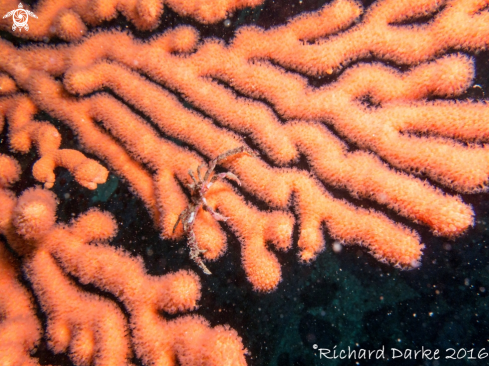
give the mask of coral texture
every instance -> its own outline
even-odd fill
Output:
[[[315,12],[301,14],[284,25],[266,29],[250,26],[240,28],[229,43],[212,38],[201,40],[196,28],[181,25],[143,41],[121,30],[86,31],[120,11],[140,30],[155,29],[163,9],[160,1],[64,2],[43,2],[33,11],[47,22],[21,36],[46,41],[55,36],[73,42],[57,46],[33,45],[21,48],[0,39],[0,130],[7,124],[10,149],[26,153],[34,144],[40,158],[33,167],[33,176],[47,188],[53,186],[55,167],[66,167],[80,184],[92,190],[107,179],[107,169],[122,177],[145,204],[164,239],[184,239],[182,227],[173,230],[181,212],[187,208],[189,200],[184,187],[193,183],[188,172],[225,153],[247,145],[256,155],[241,154],[221,165],[241,180],[241,187],[219,180],[206,192],[206,203],[210,209],[228,218],[225,224],[240,241],[243,266],[253,289],[265,292],[275,289],[281,279],[281,265],[271,248],[285,251],[297,244],[299,260],[310,263],[325,247],[324,233],[343,244],[360,244],[379,260],[403,268],[419,267],[424,247],[417,232],[387,216],[389,211],[429,228],[436,235],[453,239],[473,224],[473,209],[456,194],[486,191],[489,171],[489,109],[485,101],[453,101],[473,86],[474,60],[460,50],[477,52],[489,46],[489,14],[485,0],[386,0],[377,2],[366,11],[354,0],[336,0]],[[51,343],[56,352],[72,352],[74,362],[81,363],[95,358],[105,365],[112,352],[125,359],[129,358],[127,328],[131,328],[134,350],[144,363],[171,362],[176,356],[182,364],[225,362],[210,358],[229,354],[234,365],[244,362],[241,340],[233,330],[223,326],[211,328],[201,318],[187,317],[167,322],[155,314],[160,308],[170,312],[195,308],[200,292],[196,275],[182,271],[155,279],[145,274],[142,262],[104,244],[90,246],[89,242],[109,240],[116,228],[108,214],[91,210],[65,228],[55,222],[55,204],[49,192],[36,187],[16,198],[4,188],[2,198],[10,213],[2,213],[2,232],[15,252],[23,258],[22,267],[50,320]],[[192,229],[205,260],[217,260],[226,250],[226,232],[208,211],[199,210]],[[208,11],[190,2],[168,0],[167,4],[178,12],[208,23],[223,18],[227,10],[260,2],[220,2]],[[131,314],[130,325],[126,325],[119,309],[108,301],[74,290],[53,259],[62,262],[63,270],[116,296]],[[84,151],[100,159],[99,163],[74,150],[60,149],[61,135],[47,122],[34,121],[35,114],[42,111],[73,129]],[[50,287],[55,278],[75,302],[61,302]],[[18,168],[12,162],[4,164],[13,173],[0,176],[5,188]],[[365,209],[354,204],[357,198],[372,201],[378,209]],[[105,332],[100,317],[112,325],[110,339],[96,337]],[[175,338],[151,339],[159,328],[164,334],[175,331]],[[337,198],[329,191],[330,187],[347,192],[350,199]],[[83,302],[96,303],[102,311],[92,313]],[[175,330],[184,328],[196,337],[185,338]],[[125,275],[124,265],[137,275],[135,281]],[[122,264],[108,268],[101,264],[117,260]],[[310,81],[334,80],[317,87]],[[194,360],[200,346],[204,360]],[[403,66],[403,72],[380,61]],[[293,244],[294,225],[299,239]],[[72,329],[83,329],[70,338]],[[84,324],[77,324],[82,311]],[[150,282],[160,283],[155,290]]]
[[[191,17],[203,23],[214,23],[223,19],[231,12],[241,8],[260,5],[264,0],[131,0],[83,0],[79,1],[69,0],[45,0],[32,10],[42,21],[29,23],[29,33],[11,32],[18,36],[25,37],[30,39],[45,40],[55,36],[67,41],[79,40],[87,34],[87,26],[94,26],[117,17],[119,13],[123,15],[140,30],[153,30],[159,25],[163,15],[165,5],[169,6],[172,10],[185,17]],[[5,14],[17,8],[18,0],[5,0],[0,3],[0,14]],[[3,21],[0,25],[0,29],[12,31],[10,23]]]
[[[146,364],[175,365],[177,358],[182,365],[245,365],[244,352],[240,338],[235,331],[226,326],[210,327],[202,317],[188,316],[167,321],[158,313],[162,310],[170,314],[196,308],[200,295],[200,282],[195,274],[184,270],[158,277],[148,275],[141,260],[130,256],[127,252],[110,247],[104,241],[114,236],[117,227],[110,214],[94,209],[79,217],[67,226],[55,224],[56,198],[52,192],[41,188],[32,188],[24,191],[18,199],[3,186],[0,192],[0,198],[3,208],[0,218],[0,233],[6,237],[10,247],[22,258],[22,270],[29,281],[42,309],[47,315],[46,334],[49,346],[54,353],[69,353],[74,365],[129,365],[133,348],[138,358]],[[1,265],[0,288],[3,294],[0,298],[0,309],[4,315],[0,326],[1,333],[0,362],[5,365],[36,364],[28,355],[38,343],[41,334],[39,323],[34,313],[29,296],[15,278],[19,275],[4,244],[0,242]],[[74,276],[83,284],[91,284],[105,292],[113,294],[130,314],[129,325],[121,310],[113,301],[80,289],[66,274]],[[15,160],[0,154],[1,182],[14,182],[19,170]]]

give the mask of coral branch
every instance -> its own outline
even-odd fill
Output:
[[[35,360],[31,359],[29,355],[38,344],[41,336],[40,323],[32,306],[32,300],[29,294],[18,280],[20,275],[19,264],[8,251],[3,241],[0,241],[0,313],[1,317],[0,322],[0,363],[4,365],[21,365],[32,366],[38,364]]]
[[[59,149],[61,142],[61,136],[55,128],[50,124],[46,122],[37,122],[33,121],[33,116],[38,111],[36,107],[29,98],[19,96],[12,98],[7,102],[10,107],[6,114],[9,120],[10,132],[9,136],[10,144],[12,150],[24,153],[28,152],[33,144],[37,145],[38,154],[41,158],[33,165],[33,174],[36,179],[44,184],[44,188],[52,188],[55,181],[54,169],[57,167],[63,167],[69,170],[73,174],[76,181],[83,186],[92,190],[97,188],[97,184],[104,184],[108,175],[108,171],[97,162],[91,159],[87,158],[81,153],[75,150]]]
[[[0,132],[5,129],[11,151],[26,153],[35,145],[39,158],[33,168],[33,176],[48,189],[55,185],[55,167],[66,167],[80,184],[92,190],[107,179],[107,169],[121,177],[144,203],[163,239],[188,239],[191,255],[202,268],[213,268],[226,249],[226,227],[240,240],[243,268],[253,289],[264,292],[274,290],[282,279],[282,267],[273,250],[289,251],[297,243],[299,260],[311,262],[325,247],[325,235],[342,243],[363,245],[376,259],[403,268],[419,267],[424,246],[409,222],[425,225],[436,235],[453,238],[465,232],[474,223],[474,211],[458,194],[487,192],[489,169],[489,108],[486,101],[458,100],[471,88],[475,75],[475,59],[459,50],[476,53],[489,47],[489,13],[486,0],[380,0],[365,11],[356,0],[335,0],[317,11],[300,15],[280,26],[264,29],[254,26],[241,27],[228,43],[214,38],[200,40],[197,29],[183,24],[144,41],[127,31],[91,29],[121,13],[139,31],[153,31],[160,23],[165,3],[179,14],[207,23],[223,19],[229,11],[262,4],[263,0],[221,1],[59,1],[45,0],[32,9],[38,17],[23,37],[48,42],[54,36],[70,42],[48,46],[31,43],[20,49],[7,40],[0,39]],[[188,316],[167,321],[159,312],[173,313],[194,309],[200,297],[200,282],[194,273],[182,271],[157,277],[146,273],[143,261],[107,244],[117,229],[110,214],[91,209],[66,226],[56,223],[54,194],[40,188],[26,189],[18,199],[9,189],[21,170],[11,158],[0,155],[0,231],[22,263],[22,270],[46,316],[49,347],[56,353],[69,352],[75,364],[128,364],[133,352],[145,364],[191,364],[244,365],[243,344],[235,331],[223,325],[212,328],[202,317]],[[83,150],[101,160],[106,167],[75,150],[61,149],[61,136],[49,121],[37,121],[40,111],[60,121],[74,132]],[[36,332],[15,354],[25,358],[41,336]],[[86,283],[114,297],[97,296],[82,289]],[[0,13],[17,7],[11,0],[0,4]],[[16,284],[11,271],[1,276]],[[374,209],[364,209],[363,202],[373,203]],[[232,154],[252,150],[257,154]],[[31,302],[24,292],[24,304]],[[397,215],[407,219],[402,225]]]
[[[29,279],[42,308],[47,314],[47,333],[51,350],[56,353],[69,351],[72,361],[77,365],[87,364],[116,365],[128,364],[131,353],[128,325],[131,329],[135,354],[146,364],[162,364],[173,365],[176,358],[184,365],[193,365],[201,355],[209,365],[244,365],[243,347],[240,339],[235,332],[227,327],[211,328],[201,317],[188,317],[166,322],[159,314],[160,309],[170,313],[194,309],[200,296],[200,283],[195,275],[185,270],[157,277],[147,275],[141,260],[133,258],[123,251],[114,249],[103,242],[115,235],[116,227],[111,215],[93,209],[67,226],[55,225],[55,195],[49,191],[36,188],[25,191],[17,201],[13,196],[3,197],[2,204],[10,208],[10,216],[1,222],[0,233],[6,236],[10,245],[23,259],[24,272]],[[74,276],[83,284],[92,284],[118,298],[130,314],[129,326],[119,307],[105,298],[84,292],[66,276],[66,272]],[[191,340],[184,339],[187,332],[196,336]]]
[[[94,1],[86,0],[81,1],[65,0],[61,1],[47,0],[32,9],[41,21],[31,22],[28,33],[15,33],[16,35],[38,40],[48,39],[55,36],[70,41],[79,39],[86,35],[87,31],[86,23],[90,25],[97,25],[104,21],[114,19],[119,11],[127,18],[140,30],[152,30],[158,26],[163,13],[163,5],[167,5],[180,15],[194,18],[203,23],[214,23],[223,19],[232,11],[246,7],[253,7],[261,4],[264,0],[221,0],[217,2],[210,0],[147,0],[143,1],[127,0]],[[5,0],[0,5],[0,14],[5,14],[12,10],[17,8],[17,0]],[[11,27],[7,21],[0,19],[0,29],[11,31]]]
[[[38,344],[42,334],[39,320],[37,319],[30,295],[20,283],[20,264],[8,250],[4,242],[0,239],[0,359],[0,363],[7,365],[39,365],[36,361],[30,358],[29,354]],[[15,159],[0,153],[0,202],[2,206],[0,213],[0,233],[8,227],[15,202],[15,198],[8,188],[19,179],[20,167]]]
[[[374,200],[417,222],[430,226],[435,234],[452,237],[461,233],[473,223],[472,210],[459,197],[447,195],[408,173],[423,174],[461,192],[478,192],[484,187],[489,169],[487,149],[479,146],[469,147],[458,144],[468,140],[487,141],[487,124],[471,122],[486,119],[487,108],[484,104],[425,102],[426,96],[434,94],[444,97],[458,95],[470,86],[473,75],[473,64],[466,56],[454,55],[420,65],[402,75],[378,64],[361,64],[347,71],[333,84],[320,88],[311,88],[303,77],[267,63],[267,59],[310,74],[319,73],[311,67],[324,64],[334,68],[368,52],[376,52],[373,43],[358,45],[357,56],[325,52],[342,40],[349,43],[357,33],[377,35],[376,21],[395,22],[439,9],[435,3],[416,2],[408,10],[393,14],[387,1],[371,8],[359,25],[324,42],[298,45],[301,39],[316,39],[350,25],[362,11],[356,4],[346,1],[337,1],[315,14],[301,16],[284,26],[264,31],[253,28],[242,29],[229,47],[214,41],[204,42],[193,55],[178,54],[192,50],[199,38],[191,28],[180,26],[145,44],[134,40],[129,35],[115,32],[95,34],[79,45],[61,49],[32,48],[27,51],[41,59],[59,60],[52,72],[66,74],[63,83],[69,92],[84,95],[107,86],[127,103],[144,113],[168,136],[184,142],[210,158],[244,144],[238,134],[248,134],[264,153],[278,165],[289,164],[304,154],[317,178],[304,175],[296,170],[268,167],[255,158],[239,158],[228,166],[242,180],[244,190],[277,209],[286,210],[293,196],[300,222],[299,246],[302,260],[312,260],[324,246],[320,228],[323,222],[333,237],[347,243],[357,242],[369,248],[376,257],[403,267],[417,266],[422,247],[416,234],[392,222],[380,213],[367,212],[332,198],[322,187],[320,182],[347,189],[352,195]],[[38,63],[21,61],[20,53],[6,45],[4,68],[31,96],[35,104],[62,120],[75,130],[85,148],[99,156],[129,181],[150,209],[164,236],[170,237],[178,215],[186,206],[183,192],[176,182],[191,183],[185,172],[203,163],[171,142],[156,136],[154,129],[111,97],[101,94],[78,101],[64,94],[63,87],[38,69]],[[248,275],[256,289],[269,290],[275,287],[280,276],[270,258],[260,265],[252,264],[245,248],[242,254]],[[207,217],[204,231],[195,226],[196,238],[208,259],[216,258],[223,252],[224,240],[219,228]],[[234,133],[217,126],[207,119],[184,108],[172,94],[127,68],[139,70],[182,95]],[[344,144],[314,119],[330,122],[341,135],[407,173],[395,172],[369,152],[348,152]],[[466,12],[457,2],[453,2],[437,16],[429,29],[412,27],[410,33],[434,35],[447,17]],[[281,123],[269,107],[259,102],[238,97],[231,91],[212,80],[220,79],[249,97],[266,99],[289,122]],[[91,120],[100,121],[109,132],[118,139],[136,160],[130,171],[126,162],[133,160],[120,151],[116,142],[103,136]],[[413,58],[403,62],[415,63],[433,56],[432,49],[416,54],[399,50],[390,52],[388,43],[381,51],[391,56],[409,53]],[[237,225],[231,213],[229,223],[247,249],[255,239],[245,233],[244,223]],[[454,45],[454,38],[435,37],[438,51]],[[486,41],[483,23],[475,22],[473,26],[482,35],[469,48]],[[360,101],[367,95],[380,107],[368,109]],[[292,231],[290,224],[289,232],[271,240],[280,244]],[[143,165],[156,171],[151,183]],[[389,28],[398,37],[407,30]],[[229,203],[224,201],[218,204],[223,213]],[[296,64],[298,53],[302,53],[301,65]],[[29,79],[22,73],[27,69],[31,69]],[[341,55],[342,61],[327,61]],[[259,54],[258,49],[266,49],[267,54]],[[332,24],[324,21],[335,16]],[[330,24],[318,28],[315,23]],[[21,62],[25,69],[13,65]]]

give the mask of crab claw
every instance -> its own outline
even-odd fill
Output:
[[[228,217],[226,217],[214,211],[210,211],[210,212],[214,219],[218,220],[219,221],[227,221],[228,219]]]
[[[204,204],[204,209],[209,212],[212,216],[212,217],[218,221],[227,221],[228,217],[226,217],[214,211],[207,203],[204,198],[203,206]]]
[[[230,172],[225,172],[227,173],[222,173],[218,174],[219,178],[226,178],[235,182],[240,186],[241,186],[241,183],[237,176]]]

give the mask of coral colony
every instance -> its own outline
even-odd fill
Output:
[[[121,177],[144,203],[162,237],[176,240],[192,234],[201,262],[219,259],[226,249],[225,228],[231,230],[241,243],[242,266],[255,291],[274,291],[281,279],[281,266],[272,249],[285,250],[297,245],[300,261],[310,262],[324,249],[324,233],[344,244],[362,245],[377,259],[405,269],[419,266],[424,248],[417,233],[374,209],[367,210],[332,196],[325,187],[331,186],[349,191],[353,196],[368,199],[432,230],[433,234],[450,238],[461,234],[473,224],[473,209],[455,194],[484,191],[489,171],[489,149],[481,144],[489,140],[489,107],[483,102],[446,100],[463,94],[474,82],[474,60],[461,51],[478,52],[489,45],[489,15],[486,2],[478,0],[381,0],[366,9],[353,0],[336,0],[314,12],[301,14],[285,24],[265,30],[251,26],[238,28],[229,44],[215,39],[202,39],[192,26],[177,26],[142,42],[127,31],[96,29],[98,25],[121,14],[139,30],[151,30],[159,26],[166,5],[179,14],[204,23],[223,21],[228,12],[262,3],[258,0],[239,1],[127,0],[99,1],[46,0],[31,9],[39,18],[29,18],[29,31],[12,31],[12,18],[1,19],[1,30],[34,42],[20,48],[0,38],[0,131],[6,131],[10,151],[26,153],[35,148],[38,156],[31,173],[42,186],[30,187],[17,197],[10,189],[22,172],[12,156],[0,155],[0,313],[0,365],[35,365],[38,361],[29,355],[44,336],[52,353],[67,355],[75,365],[124,365],[135,357],[145,365],[246,365],[245,346],[236,331],[225,325],[210,326],[203,317],[187,315],[165,319],[165,315],[195,309],[201,296],[199,268],[154,276],[147,274],[142,260],[108,244],[118,229],[112,214],[92,208],[66,225],[56,219],[57,201],[50,189],[56,181],[54,168],[65,167],[79,184],[92,190],[106,181],[109,171]],[[81,151],[60,148],[63,137],[50,122],[35,119],[41,111],[75,132]],[[242,182],[240,188],[224,179],[193,177],[187,171],[213,170],[216,163]],[[198,193],[198,202],[193,202],[185,188],[212,181],[213,185]],[[322,87],[313,87],[305,78],[340,75]],[[111,298],[98,296],[73,283],[73,279],[111,294]],[[17,0],[0,2],[1,15],[18,8]],[[293,167],[303,155],[309,164],[309,171]],[[402,25],[406,21],[431,16],[429,23]],[[450,190],[448,194],[424,180],[423,176]],[[243,147],[256,152],[226,155]],[[403,73],[385,63],[407,66]],[[292,241],[294,225],[298,226],[298,242]],[[60,45],[44,45],[51,39],[63,40]],[[44,328],[37,311],[46,315]],[[18,280],[22,277],[29,283],[29,289]],[[360,61],[372,55],[376,62]],[[346,142],[359,148],[349,151]],[[363,102],[368,95],[373,105]],[[34,309],[33,295],[40,309]]]

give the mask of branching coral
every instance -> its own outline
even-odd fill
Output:
[[[80,184],[92,189],[106,180],[108,169],[124,179],[144,203],[164,239],[181,239],[189,232],[175,225],[190,202],[183,187],[193,183],[188,173],[229,151],[245,146],[257,152],[254,156],[242,154],[221,164],[243,183],[239,188],[218,180],[205,194],[207,210],[199,210],[191,228],[205,260],[217,260],[226,250],[226,234],[211,213],[217,212],[228,219],[225,224],[240,241],[243,267],[255,290],[267,292],[276,288],[281,279],[281,267],[272,249],[287,250],[297,244],[301,261],[311,262],[325,246],[324,234],[345,244],[361,244],[380,260],[405,269],[419,266],[424,247],[416,231],[390,219],[389,211],[430,228],[434,234],[454,239],[473,224],[473,210],[459,195],[486,191],[489,168],[489,109],[485,101],[455,101],[473,85],[474,59],[461,51],[477,52],[489,46],[489,15],[486,2],[477,0],[381,0],[366,11],[354,0],[336,0],[316,12],[303,14],[283,25],[265,30],[255,26],[241,27],[229,43],[212,38],[200,40],[196,28],[181,25],[145,41],[119,30],[86,31],[120,11],[140,30],[154,29],[161,17],[162,2],[112,1],[106,7],[100,2],[43,2],[34,10],[45,23],[22,36],[37,40],[57,36],[65,40],[79,39],[79,43],[51,46],[33,44],[19,49],[6,40],[0,40],[0,129],[7,125],[10,149],[26,153],[34,144],[40,156],[32,174],[49,189],[55,180],[54,167],[66,167]],[[169,291],[164,277],[154,280],[144,273],[142,263],[104,245],[92,246],[89,241],[107,239],[114,230],[102,234],[94,219],[112,226],[107,214],[91,211],[64,229],[55,223],[52,207],[39,229],[56,239],[62,234],[74,242],[70,248],[41,243],[37,227],[23,227],[23,223],[36,221],[30,215],[38,206],[25,210],[21,203],[35,193],[51,201],[47,192],[37,189],[25,192],[19,200],[4,192],[13,216],[2,224],[10,246],[21,256],[32,255],[23,264],[36,292],[45,291],[34,260],[42,245],[82,282],[92,283],[114,294],[134,315],[129,328],[143,340],[147,329],[186,324],[201,336],[211,332],[217,345],[224,336],[242,358],[239,338],[230,330],[211,328],[200,319],[186,317],[169,323],[154,316],[160,302],[152,299],[145,306],[124,296],[127,286],[140,296],[161,299],[157,293],[144,294],[131,280],[95,265],[87,272],[74,260],[86,250],[106,263],[112,256],[140,274],[141,281],[164,281],[160,288]],[[47,122],[34,121],[39,110],[59,120],[75,132],[83,150],[101,159],[98,163],[73,150],[60,149],[60,134]],[[209,14],[191,4],[171,0],[166,3],[176,11],[210,22],[223,17],[226,11],[259,2],[222,2]],[[198,280],[188,272],[176,275],[194,294],[181,308],[193,308],[198,297]],[[194,358],[184,341],[177,337],[163,357]],[[146,364],[156,351],[143,342],[134,347]],[[378,209],[368,210],[353,204],[355,198],[373,201]],[[42,309],[52,309],[52,319],[57,319],[55,303],[47,295]],[[112,314],[120,313],[103,299],[91,299]],[[331,186],[350,195],[341,200],[329,192]],[[15,235],[34,241],[27,247],[16,245]],[[89,222],[96,227],[80,231],[92,233],[89,239],[78,232]],[[86,358],[96,357],[98,350],[76,352]],[[298,243],[292,242],[295,224],[298,229]],[[85,316],[96,324],[97,314]],[[68,340],[56,349],[65,351]],[[76,319],[65,321],[77,328]],[[300,160],[308,170],[296,166]]]

